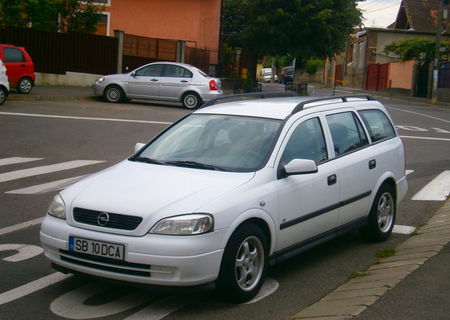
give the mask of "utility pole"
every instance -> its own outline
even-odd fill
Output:
[[[438,9],[438,19],[436,37],[436,47],[433,68],[433,82],[432,93],[432,97],[431,101],[433,105],[437,103],[438,76],[439,72],[440,54],[441,38],[442,28],[443,12],[443,8],[444,2],[446,3],[449,1],[443,0],[439,0],[438,3],[439,8]]]

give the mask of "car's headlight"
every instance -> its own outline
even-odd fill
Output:
[[[214,225],[214,220],[212,216],[208,214],[187,214],[166,218],[161,220],[154,225],[149,232],[153,234],[176,235],[195,235],[202,234],[208,232],[213,231]]]
[[[100,83],[106,80],[108,78],[104,77],[101,77],[97,79],[96,82],[96,83]]]
[[[62,219],[66,219],[65,212],[65,204],[62,198],[58,193],[53,199],[47,211],[49,215]]]

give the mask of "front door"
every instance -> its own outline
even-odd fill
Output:
[[[314,160],[318,167],[318,172],[280,177],[277,182],[280,218],[280,229],[277,250],[286,248],[316,236],[321,235],[336,227],[338,222],[339,182],[336,178],[337,172],[335,162],[329,160],[329,151],[326,145],[320,117],[315,117],[308,119],[302,119],[292,126],[289,139],[284,148],[280,161],[280,167],[295,159],[307,159]]]
[[[16,87],[18,83],[22,76],[28,74],[28,70],[30,67],[27,62],[21,50],[17,48],[13,48],[5,47],[4,50],[4,63],[7,70],[7,74],[9,83],[11,87]]]
[[[137,70],[129,76],[128,85],[127,96],[134,98],[143,98],[148,99],[155,98],[159,98],[160,90],[160,84],[162,76],[163,64],[154,64],[145,66]]]

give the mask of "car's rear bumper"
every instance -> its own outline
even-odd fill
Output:
[[[58,219],[47,215],[42,224],[41,228],[40,237],[45,256],[57,265],[73,271],[116,280],[155,285],[180,286],[192,286],[204,284],[214,281],[218,275],[223,252],[222,248],[212,249],[215,243],[225,235],[225,230],[213,232],[205,235],[188,237],[176,236],[147,235],[143,237],[136,237],[100,232],[74,227],[67,224],[65,220]],[[104,259],[69,251],[69,236],[71,236],[125,245],[125,260],[116,261],[109,259]],[[158,248],[159,252],[163,248],[167,248],[167,254],[153,253],[154,248]],[[198,243],[203,244],[203,248],[198,248]],[[180,252],[176,255],[172,253]]]

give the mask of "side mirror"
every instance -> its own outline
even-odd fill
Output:
[[[136,75],[136,73],[134,70],[130,75],[133,77],[137,76]]]
[[[134,148],[134,152],[136,153],[146,145],[143,143],[136,143]]]
[[[315,161],[311,160],[303,159],[295,159],[291,161],[290,161],[284,168],[287,175],[305,174],[309,174],[318,172],[318,169],[316,164]]]

